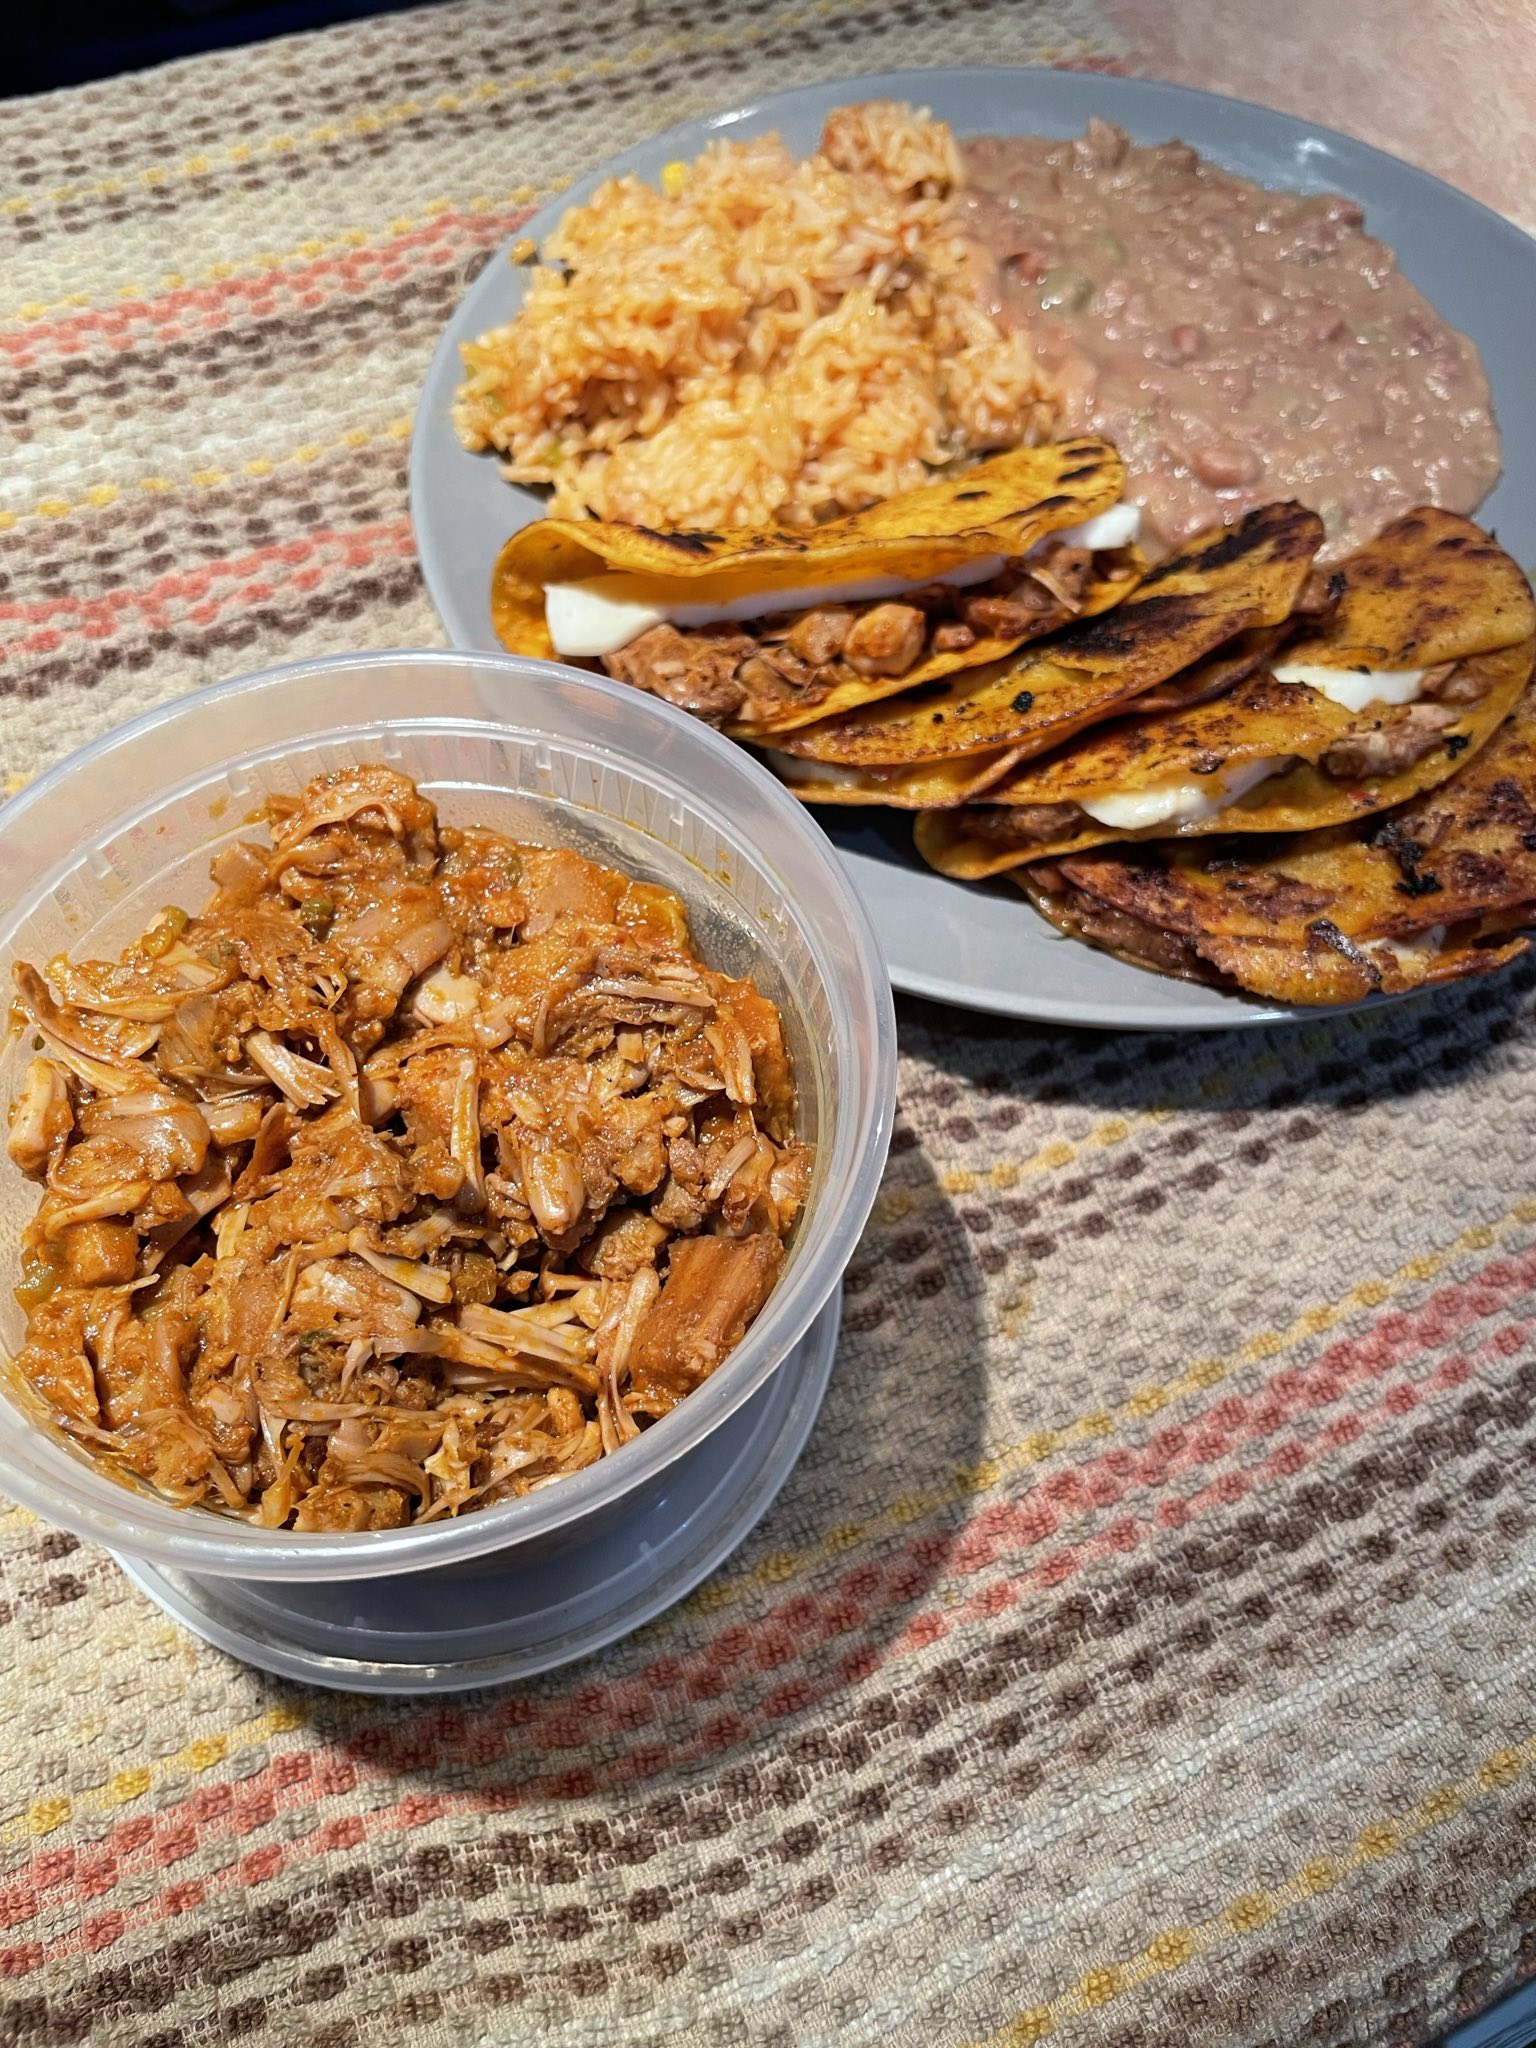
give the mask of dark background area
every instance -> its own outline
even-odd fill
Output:
[[[50,0],[0,0],[0,96],[31,94],[106,78],[206,52],[401,10],[423,0],[267,0],[267,4],[250,4],[250,0]]]

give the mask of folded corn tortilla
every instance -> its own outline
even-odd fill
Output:
[[[526,526],[505,542],[492,577],[492,614],[498,637],[510,650],[542,657],[612,659],[657,624],[671,622],[686,630],[731,623],[747,638],[754,627],[771,639],[774,618],[830,605],[865,613],[918,587],[948,583],[967,588],[1033,575],[1029,559],[1042,571],[1036,614],[1017,631],[980,630],[965,648],[933,649],[898,674],[866,674],[835,655],[752,717],[730,725],[734,737],[760,738],[867,704],[943,674],[998,658],[1070,619],[1108,609],[1133,587],[1141,560],[1126,542],[1136,523],[1132,509],[1119,506],[1125,471],[1114,449],[1094,436],[1011,451],[821,526],[665,533],[618,521],[547,519]],[[1052,538],[1088,548],[1093,560],[1065,594],[1049,587]]]
[[[940,871],[971,880],[1120,839],[1319,829],[1393,807],[1453,776],[1490,740],[1522,694],[1536,659],[1536,607],[1518,565],[1470,520],[1431,508],[1395,522],[1340,567],[1336,609],[1325,625],[1293,642],[1219,696],[1179,710],[1120,718],[989,781],[983,807],[920,821],[918,847]]]
[[[1536,920],[1536,689],[1532,685],[1488,745],[1457,776],[1386,814],[1303,834],[1118,846],[1025,866],[1012,877],[1058,928],[1135,962],[1174,975],[1217,982],[1286,1004],[1335,1004],[1490,972],[1526,949],[1521,929]]]
[[[894,705],[875,705],[787,733],[776,744],[795,758],[853,769],[899,767],[1015,748],[1027,759],[1133,704],[1136,698],[1250,629],[1278,625],[1290,616],[1323,535],[1322,521],[1300,505],[1288,503],[1257,509],[1235,526],[1201,536],[1147,574],[1115,610],[987,666],[906,690]]]

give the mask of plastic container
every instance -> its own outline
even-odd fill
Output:
[[[520,658],[441,652],[395,652],[289,665],[204,691],[144,716],[69,758],[0,811],[0,973],[18,958],[114,954],[167,902],[202,902],[213,851],[250,831],[248,816],[269,791],[296,791],[315,772],[381,759],[420,782],[449,822],[481,822],[528,841],[564,845],[672,888],[686,901],[698,950],[716,968],[753,976],[780,1006],[798,1074],[803,1135],[817,1148],[812,1185],[780,1283],[737,1350],[680,1408],[615,1455],[525,1499],[425,1527],[347,1535],[265,1531],[203,1509],[178,1509],[102,1470],[7,1397],[0,1398],[0,1487],[49,1520],[158,1567],[271,1582],[357,1579],[551,1554],[619,1520],[636,1488],[653,1497],[672,1462],[696,1453],[802,1340],[837,1285],[870,1211],[889,1144],[895,1093],[895,1022],[879,948],[862,906],[827,841],[794,800],[744,752],[671,707],[579,672]],[[9,1259],[36,1199],[35,1187],[0,1160],[0,1218]],[[6,1285],[0,1299],[0,1348],[14,1354],[25,1325]],[[28,1052],[24,1041],[0,1060],[0,1091],[12,1099]]]

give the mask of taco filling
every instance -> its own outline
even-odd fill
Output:
[[[1530,686],[1471,765],[1389,813],[1317,830],[1186,843],[1168,840],[1034,861],[1013,877],[1058,930],[1168,974],[1238,987],[1275,1001],[1307,1004],[1352,1001],[1490,971],[1522,951],[1536,901],[1536,686]]]
[[[1122,501],[1124,469],[1108,444],[1084,436],[1074,441],[1013,450],[820,526],[730,531],[658,531],[617,521],[542,520],[511,536],[498,558],[491,595],[493,621],[502,643],[515,652],[601,663],[609,674],[745,738],[759,739],[878,701],[944,675],[1004,657],[1026,641],[1116,604],[1133,588],[1142,565],[1135,548],[1140,512]]]
[[[1517,565],[1469,520],[1426,508],[1390,528],[1336,571],[1336,605],[1323,621],[1214,698],[1196,692],[1190,707],[1104,722],[1047,758],[1019,763],[946,815],[925,817],[917,826],[918,850],[941,871],[971,880],[1006,871],[1026,860],[1077,852],[1112,839],[1317,829],[1390,807],[1457,774],[1491,738],[1525,688],[1536,652],[1536,612]]]
[[[547,593],[547,624],[558,655],[600,658],[608,674],[717,724],[770,725],[785,712],[819,709],[838,687],[905,679],[940,655],[967,654],[1001,640],[1018,644],[1065,626],[1082,613],[1096,551],[1130,546],[1140,525],[1136,508],[1124,505],[1043,540],[1024,557],[983,556],[921,582],[882,578],[703,601],[677,602],[676,587],[645,589],[645,579],[616,575],[554,588]]]

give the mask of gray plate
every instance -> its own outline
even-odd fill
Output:
[[[653,180],[667,161],[694,157],[712,135],[746,137],[773,128],[799,152],[814,149],[827,111],[855,99],[889,96],[925,105],[961,133],[1076,134],[1094,113],[1120,123],[1141,144],[1179,137],[1231,171],[1273,186],[1345,192],[1365,207],[1368,228],[1396,248],[1403,270],[1481,350],[1502,432],[1506,475],[1482,513],[1522,565],[1536,559],[1536,381],[1530,374],[1531,335],[1536,334],[1536,242],[1486,208],[1429,175],[1350,138],[1253,105],[1154,82],[1030,69],[867,74],[782,94],[676,128],[613,159],[532,218],[523,232],[538,239],[605,177],[631,171]],[[960,885],[927,870],[910,850],[910,823],[897,813],[820,812],[870,906],[897,989],[1029,1019],[1123,1029],[1206,1029],[1258,1024],[1315,1013],[1268,1007],[1212,989],[1169,981],[1059,937],[1008,884]],[[451,638],[462,648],[496,648],[487,597],[494,559],[508,534],[542,513],[539,494],[504,483],[492,459],[465,453],[451,428],[450,407],[460,373],[458,344],[514,316],[523,298],[524,274],[501,256],[490,262],[458,308],[433,361],[419,406],[410,469],[411,508],[427,586]]]

